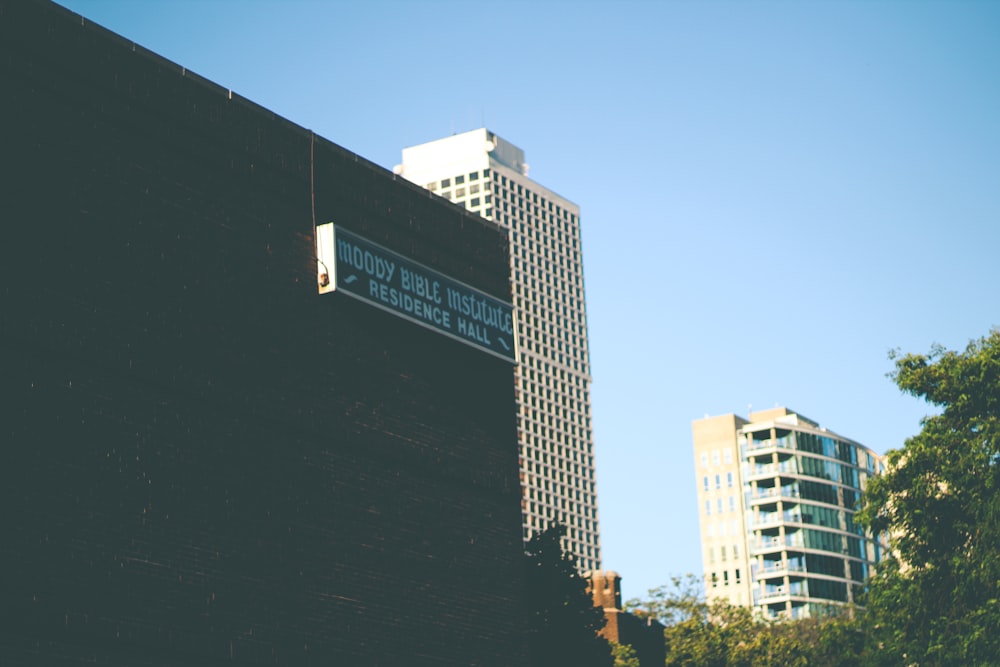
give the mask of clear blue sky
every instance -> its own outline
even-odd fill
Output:
[[[793,2],[517,1],[513,2],[182,0],[62,0],[61,4],[389,169],[401,161],[401,148],[485,125],[525,151],[533,179],[581,205],[593,378],[593,407],[604,566],[622,574],[624,597],[635,597],[681,573],[701,571],[690,424],[703,416],[785,405],[883,453],[916,432],[930,406],[900,393],[888,378],[890,348],[923,353],[935,342],[956,349],[1000,324],[1000,2]]]

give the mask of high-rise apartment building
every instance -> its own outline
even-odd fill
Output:
[[[752,608],[768,618],[800,618],[824,614],[830,607],[854,602],[872,567],[881,559],[883,545],[853,521],[858,500],[870,476],[881,472],[881,458],[869,448],[827,430],[803,416],[781,407],[752,413],[749,420],[732,414],[693,421],[695,466],[706,591],[708,599],[722,598],[733,604]]]
[[[590,375],[579,213],[579,206],[529,179],[523,151],[483,128],[404,149],[397,174],[497,223],[508,231],[520,359],[515,376],[522,493],[524,539],[556,522],[567,526],[567,547],[575,554],[580,571],[599,570],[601,565],[590,398]]]

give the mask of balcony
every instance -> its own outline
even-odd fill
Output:
[[[773,502],[779,499],[799,499],[799,491],[796,485],[787,485],[783,486],[759,487],[750,493],[749,498],[751,503],[761,504],[763,502]]]
[[[784,586],[777,587],[766,589],[760,593],[760,600],[766,600],[788,596],[789,594]]]
[[[746,452],[757,451],[761,451],[771,449],[794,449],[794,441],[791,436],[784,435],[777,438],[765,440],[748,439],[744,446]]]
[[[760,530],[776,527],[783,524],[793,523],[802,524],[802,514],[796,509],[780,513],[772,511],[764,512],[759,512],[756,518],[752,519],[750,524],[750,528]]]
[[[770,551],[779,550],[790,548],[797,551],[805,547],[803,533],[797,529],[786,533],[783,537],[779,535],[769,535],[759,534],[750,540],[750,545],[753,553],[758,554]]]
[[[756,539],[751,542],[754,552],[757,553],[765,552],[773,550],[781,550],[785,547],[784,540],[779,536],[773,536],[761,535],[756,537]]]
[[[790,459],[777,463],[756,463],[748,467],[747,474],[748,480],[759,478],[767,478],[779,475],[788,476],[799,474],[798,467],[795,459]]]
[[[781,487],[759,487],[750,494],[751,499],[776,498],[780,496],[780,491]]]
[[[757,569],[757,578],[762,579],[771,578],[789,573],[798,573],[806,571],[804,563],[793,560],[787,560],[771,561],[765,560],[761,566]]]
[[[759,452],[779,448],[786,448],[788,447],[787,443],[775,440],[764,440],[760,441],[756,440],[751,440],[746,443],[744,447],[746,452]]]
[[[774,575],[778,573],[784,573],[787,569],[787,562],[783,560],[773,561],[765,560],[758,568],[761,578],[766,578]]]
[[[753,530],[765,529],[770,528],[774,528],[782,524],[781,514],[773,513],[762,514],[759,517],[751,522],[750,527]]]
[[[776,473],[776,465],[772,463],[770,464],[759,464],[750,466],[747,472],[747,481],[752,481],[757,479],[774,477]]]
[[[793,596],[808,596],[808,589],[803,581],[793,582],[787,586],[783,585],[777,586],[767,586],[760,592],[759,599],[763,601],[777,598]]]
[[[795,530],[797,531],[785,535],[785,546],[802,548],[804,545],[804,541],[802,532]]]

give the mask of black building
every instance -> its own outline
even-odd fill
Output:
[[[511,363],[344,294],[318,293],[315,227],[329,222],[500,299],[510,301],[505,233],[328,141],[73,14],[44,1],[0,0],[0,150],[4,164],[0,201],[0,664],[201,665],[513,665],[523,663],[521,538]]]

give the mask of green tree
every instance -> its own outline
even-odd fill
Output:
[[[714,601],[710,604],[702,603],[693,614],[665,627],[666,654],[666,666],[671,667],[725,667],[734,663],[729,660],[735,648],[748,637],[754,622],[748,610],[730,605],[722,601]]]
[[[1000,330],[994,330],[989,336],[970,343],[963,352],[948,351],[938,345],[928,354],[894,355],[895,369],[892,377],[902,391],[924,398],[941,412],[923,419],[921,432],[907,440],[902,448],[888,453],[886,473],[870,481],[858,517],[874,531],[887,533],[892,551],[870,580],[867,604],[872,639],[884,664],[959,665],[994,665],[1000,655],[1000,492]]]
[[[702,581],[693,575],[673,578],[670,584],[651,590],[645,600],[630,600],[626,607],[636,614],[653,616],[665,624],[666,662],[667,667],[753,667],[770,665],[824,667],[853,667],[864,663],[864,643],[863,622],[857,618],[858,610],[845,609],[843,614],[833,614],[819,618],[774,622],[755,617],[750,609],[734,606],[722,600],[704,601]]]
[[[626,602],[625,610],[641,616],[651,616],[667,626],[671,626],[693,617],[703,617],[707,612],[707,604],[704,598],[704,584],[700,578],[690,573],[683,576],[673,576],[670,583],[648,591],[645,599],[634,598]]]
[[[557,524],[531,538],[526,547],[525,558],[527,594],[529,609],[529,643],[532,667],[558,667],[564,665],[579,667],[613,667],[611,648],[606,640],[597,633],[606,625],[603,611],[595,606],[584,579],[577,572],[574,558],[562,550],[561,544],[566,528]]]
[[[789,625],[790,631],[794,632],[810,667],[854,667],[870,663],[869,655],[866,651],[865,615],[862,610],[846,608],[839,614],[832,614],[823,617],[797,620]]]
[[[614,659],[614,667],[641,667],[638,656],[635,650],[629,644],[621,644],[617,642],[609,641]]]

